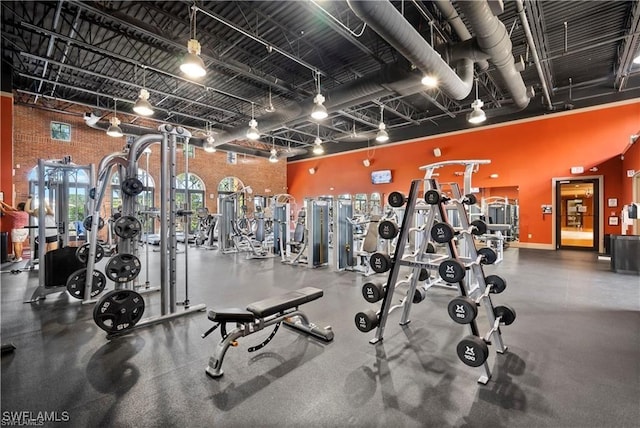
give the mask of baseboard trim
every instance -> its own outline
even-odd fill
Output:
[[[517,248],[535,249],[550,250],[555,250],[553,244],[535,243],[512,242],[511,241],[510,246]]]

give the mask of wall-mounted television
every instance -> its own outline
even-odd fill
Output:
[[[372,171],[371,174],[371,180],[373,184],[384,184],[391,183],[392,181],[392,174],[391,170],[380,170],[376,171]]]

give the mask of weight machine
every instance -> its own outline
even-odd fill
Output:
[[[75,180],[77,197],[77,177],[80,172],[84,172],[89,178],[89,187],[93,187],[95,174],[94,165],[77,165],[70,162],[72,157],[68,156],[58,160],[49,160],[39,159],[37,167],[37,179],[38,225],[30,227],[30,231],[37,230],[38,287],[33,292],[31,298],[23,303],[32,303],[45,299],[47,295],[63,291],[66,284],[67,277],[82,265],[75,257],[75,249],[68,247],[70,222],[69,217],[70,196],[69,192],[71,180]],[[45,254],[46,246],[45,201],[51,201],[51,207],[57,220],[57,232],[62,243],[61,247]],[[31,245],[31,257],[24,270],[35,269],[35,244]],[[84,206],[85,212],[90,212],[93,207],[91,199],[87,197]],[[30,239],[34,244],[36,239]],[[31,187],[31,193],[35,193]],[[32,238],[34,234],[30,232]]]
[[[305,199],[306,205],[307,250],[307,263],[308,267],[314,268],[328,265],[329,261],[330,227],[330,216],[331,200],[328,198],[309,198]]]

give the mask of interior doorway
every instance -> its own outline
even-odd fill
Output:
[[[599,250],[599,226],[600,222],[599,191],[599,179],[582,179],[570,180],[560,180],[556,182],[556,249],[572,249]]]

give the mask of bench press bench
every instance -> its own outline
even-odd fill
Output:
[[[316,300],[323,296],[323,290],[312,287],[307,287],[249,304],[244,310],[237,308],[217,309],[209,310],[208,319],[217,323],[201,336],[205,338],[220,326],[222,338],[209,361],[206,372],[211,377],[219,377],[223,375],[222,366],[223,360],[229,346],[237,346],[236,338],[248,336],[269,326],[275,325],[274,331],[260,344],[249,348],[249,352],[256,351],[267,345],[275,335],[281,323],[299,331],[306,333],[328,342],[333,340],[334,335],[330,327],[320,328],[309,322],[307,316],[297,308],[303,304]],[[231,332],[227,332],[226,323],[236,323],[236,327]]]

